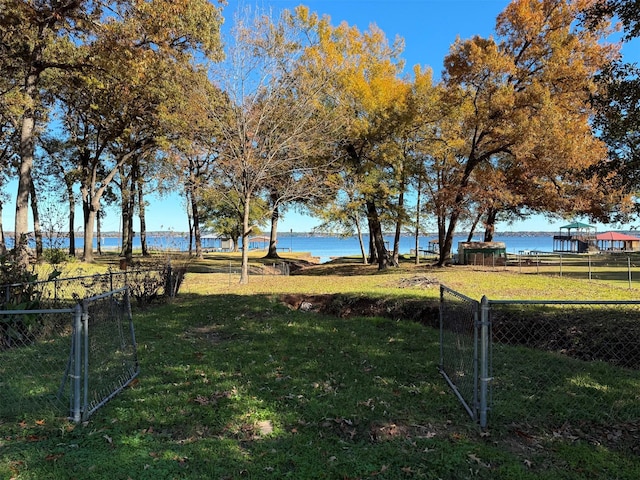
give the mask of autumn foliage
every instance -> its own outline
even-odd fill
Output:
[[[594,105],[605,105],[614,85],[596,81],[619,57],[618,45],[608,43],[615,4],[601,0],[513,0],[496,19],[495,36],[454,40],[444,61],[440,79],[427,67],[417,65],[406,75],[401,37],[391,41],[374,23],[365,31],[344,22],[337,24],[303,6],[276,16],[248,9],[235,19],[221,17],[224,9],[202,1],[27,2],[15,0],[2,2],[0,61],[0,135],[3,179],[16,176],[19,186],[16,205],[16,234],[28,232],[28,206],[37,218],[37,178],[53,170],[63,177],[68,193],[79,186],[82,195],[85,259],[91,261],[94,226],[106,201],[120,204],[124,228],[133,236],[133,215],[139,215],[144,232],[144,195],[152,191],[177,191],[185,195],[196,255],[200,253],[200,227],[221,224],[207,217],[223,211],[236,218],[230,222],[246,244],[250,234],[270,222],[271,236],[269,255],[276,258],[278,218],[292,208],[314,213],[328,230],[369,232],[370,243],[362,246],[363,256],[383,269],[397,262],[399,237],[409,229],[416,235],[436,226],[440,245],[440,266],[450,261],[454,232],[482,226],[489,241],[497,223],[539,214],[557,217],[583,216],[602,221],[625,217],[633,193],[610,158],[614,152],[593,131]],[[605,140],[629,139],[606,127],[613,112],[600,110],[598,127]],[[220,27],[223,20],[235,22],[223,49]],[[394,247],[387,246],[382,233],[395,231]],[[632,33],[633,20],[625,8],[623,18]],[[36,157],[37,145],[45,145],[46,155]],[[61,119],[56,130],[50,119]]]

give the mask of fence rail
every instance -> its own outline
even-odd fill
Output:
[[[463,403],[465,409],[484,429],[490,420],[498,424],[526,423],[532,425],[545,425],[556,429],[569,422],[616,425],[637,421],[640,415],[640,301],[553,301],[531,300],[490,300],[485,297],[479,303],[441,286],[441,350],[449,354],[441,359],[441,371]]]
[[[505,259],[495,255],[488,255],[469,256],[467,264],[477,269],[488,270],[508,270],[528,274],[534,274],[549,275],[597,281],[601,280],[627,283],[630,288],[640,280],[640,252],[608,252],[586,253],[582,254],[559,252],[525,251],[516,254],[510,253]]]
[[[87,419],[93,412],[116,394],[138,374],[139,370],[128,289],[124,288],[86,299],[71,309],[0,310],[0,418],[17,418],[67,415],[76,422]]]

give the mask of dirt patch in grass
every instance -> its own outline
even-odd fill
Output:
[[[212,344],[218,344],[226,340],[228,340],[233,337],[220,331],[221,326],[216,324],[209,325],[190,328],[185,334],[186,337],[193,337],[204,338]]]
[[[439,305],[436,301],[405,299],[407,300],[373,298],[336,294],[321,295],[285,294],[280,297],[281,301],[292,309],[331,315],[341,318],[360,317],[380,317],[418,321],[426,325],[433,326],[438,326]]]

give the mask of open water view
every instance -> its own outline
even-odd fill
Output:
[[[286,250],[310,252],[312,256],[319,258],[322,263],[326,262],[335,257],[361,255],[358,238],[354,236],[345,238],[330,236],[300,236],[284,233],[279,236],[278,245],[279,250]],[[523,233],[519,235],[494,235],[494,242],[504,242],[508,253],[518,253],[526,251],[551,252],[553,248],[553,234],[529,234]],[[415,236],[401,236],[399,250],[400,254],[408,254],[415,249]],[[428,250],[430,240],[436,240],[436,235],[419,237],[419,250]],[[467,235],[455,235],[453,243],[453,253],[457,253],[458,243],[467,241]],[[393,248],[393,236],[385,236],[388,248]],[[368,252],[369,236],[364,234],[363,239],[365,246]],[[473,241],[482,241],[482,235],[474,237]]]
[[[320,234],[289,232],[283,232],[278,235],[278,250],[285,256],[287,251],[298,252],[308,252],[322,263],[329,261],[333,258],[344,256],[357,256],[361,254],[357,236],[343,237]],[[527,232],[513,233],[507,234],[497,234],[493,240],[497,242],[504,242],[508,253],[516,254],[524,252],[551,252],[553,248],[553,232]],[[152,232],[147,234],[147,243],[149,248],[156,251],[188,251],[188,236],[182,233]],[[105,251],[118,251],[121,246],[121,239],[115,234],[104,234],[101,240],[101,248]],[[400,254],[408,254],[415,249],[415,238],[411,236],[402,236],[400,240]],[[431,241],[435,240],[436,236],[432,234],[419,237],[419,250],[428,250]],[[52,245],[59,248],[68,248],[68,240],[64,238],[60,238],[45,242],[45,247]],[[454,237],[452,254],[457,252],[458,243],[467,241],[467,234],[461,234]],[[134,250],[141,248],[140,237],[135,235],[133,245]],[[393,236],[389,235],[384,237],[389,249],[393,247]],[[76,241],[76,247],[79,251],[84,247],[81,235]],[[266,249],[266,242],[256,242],[253,246]],[[363,235],[363,242],[368,250],[369,235]],[[476,235],[472,241],[482,241],[482,235]],[[94,248],[97,248],[97,241],[94,237]]]

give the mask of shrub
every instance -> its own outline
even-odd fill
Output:
[[[51,248],[49,249],[45,249],[43,253],[43,257],[46,262],[53,265],[57,265],[63,263],[68,260],[69,257],[65,250],[61,248]]]

